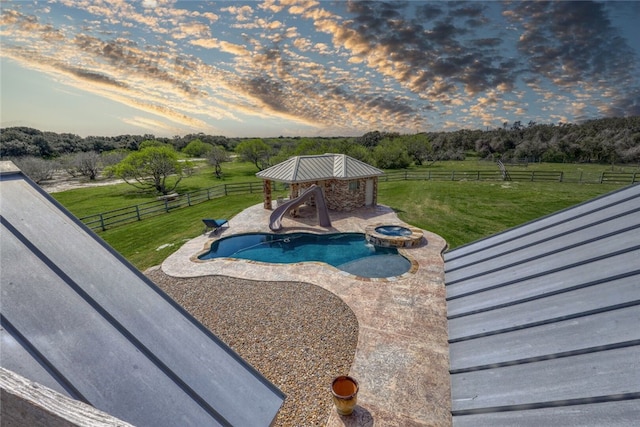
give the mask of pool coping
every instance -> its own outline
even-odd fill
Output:
[[[187,242],[163,262],[161,267],[165,274],[176,277],[196,277],[210,275],[220,275],[260,281],[301,281],[319,286],[335,294],[352,309],[359,323],[358,342],[354,359],[349,375],[356,378],[360,384],[357,408],[351,416],[341,416],[332,410],[327,426],[366,426],[376,424],[388,426],[451,426],[450,390],[443,252],[446,248],[446,241],[436,234],[423,230],[424,242],[420,246],[400,249],[401,253],[410,259],[414,268],[401,276],[386,278],[366,278],[355,276],[321,262],[309,262],[293,264],[269,264],[253,261],[225,258],[198,261],[197,255],[208,249],[213,240],[229,235],[253,232],[271,232],[268,227],[270,212],[260,204],[248,208],[229,220],[229,227],[215,233],[206,233]],[[319,227],[313,214],[283,219],[281,233],[306,231],[316,233],[333,232],[363,232],[368,225],[382,223],[414,227],[399,220],[394,211],[385,205],[348,212],[330,212],[332,227]]]

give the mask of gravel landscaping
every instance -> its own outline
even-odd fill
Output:
[[[334,409],[329,389],[330,382],[335,376],[348,374],[354,358],[358,337],[358,322],[352,310],[335,295],[317,286],[300,282],[270,282],[254,281],[221,276],[208,276],[193,278],[177,278],[166,275],[157,267],[144,273],[156,284],[204,325],[287,395],[274,423],[275,426],[323,426]]]

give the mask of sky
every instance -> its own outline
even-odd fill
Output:
[[[235,1],[109,0],[0,1],[0,127],[25,126],[52,132],[102,136],[151,134],[166,137],[196,133],[234,137],[321,136],[357,136],[374,130],[407,134],[465,129],[495,129],[506,123],[576,123],[595,118],[640,115],[640,1],[599,2],[579,1],[537,2],[505,1],[394,1],[386,2],[293,0]]]

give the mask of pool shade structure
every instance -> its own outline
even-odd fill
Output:
[[[279,182],[289,185],[289,199],[295,199],[307,188],[314,184],[322,188],[328,209],[338,211],[349,211],[362,207],[372,207],[377,205],[377,197],[378,177],[384,175],[383,171],[356,159],[342,154],[327,154],[318,155],[296,156],[257,173],[257,177],[263,179],[264,209],[272,209],[272,182]]]
[[[445,253],[445,273],[449,338],[453,425],[457,427],[508,426],[635,426],[640,418],[640,243],[640,185],[634,185]]]
[[[284,394],[198,322],[142,274],[9,162],[0,162],[1,277],[1,332],[0,361],[2,367],[137,426],[267,426],[273,421],[284,399]]]

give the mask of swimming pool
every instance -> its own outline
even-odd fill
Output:
[[[230,236],[214,241],[209,251],[197,257],[201,260],[205,260],[217,258],[236,258],[271,263],[295,263],[317,261],[326,263],[349,273],[363,277],[388,277],[402,275],[411,269],[411,262],[406,258],[398,253],[396,248],[375,246],[367,242],[363,233],[343,233],[323,234],[301,233],[278,234],[264,233],[249,233]]]

